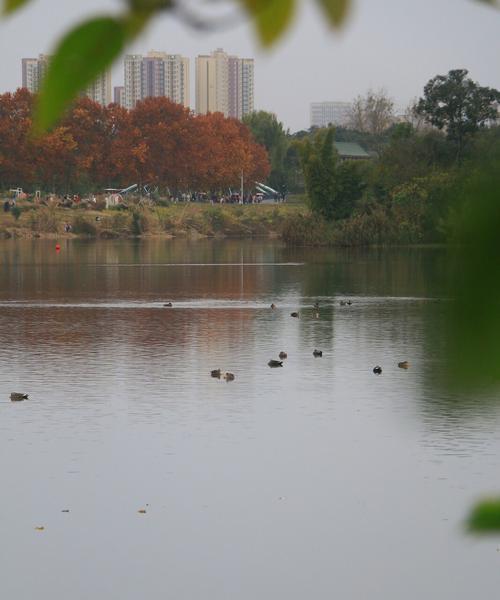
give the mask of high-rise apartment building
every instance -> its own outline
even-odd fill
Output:
[[[254,111],[254,59],[241,59],[241,84],[242,88],[241,97],[241,116],[240,118]]]
[[[206,114],[212,112],[221,112],[227,117],[241,118],[254,110],[254,59],[242,59],[238,57],[229,55],[221,49],[217,49],[209,55],[201,55],[196,58],[196,114]]]
[[[86,89],[82,92],[82,96],[86,96],[95,102],[103,106],[106,106],[111,103],[112,99],[111,88],[111,75],[110,71],[106,71],[97,77],[93,83],[86,87]]]
[[[27,89],[32,93],[37,93],[40,89],[42,80],[47,70],[50,58],[49,56],[41,54],[36,58],[22,58],[22,87]]]
[[[310,123],[311,127],[326,127],[331,124],[339,126],[343,126],[347,125],[350,119],[352,106],[349,102],[334,102],[327,102],[311,103],[310,110]]]
[[[142,55],[126,55],[124,63],[124,85],[125,89],[123,106],[126,108],[131,109],[135,107],[136,103],[142,99]]]
[[[122,106],[124,105],[124,101],[125,87],[123,86],[115,86],[113,89],[113,101],[114,103],[120,105],[118,106]]]
[[[124,66],[124,87],[123,106],[130,109],[135,107],[137,102],[148,97],[168,97],[174,102],[189,107],[190,98],[189,73],[189,59],[178,55],[151,51],[146,56],[140,55],[126,55]]]
[[[47,71],[50,61],[50,56],[41,54],[36,58],[22,58],[22,87],[26,88],[32,93],[36,93],[40,90],[42,81]],[[95,81],[86,88],[82,95],[86,96],[104,106],[111,102],[111,73],[108,71],[98,76]]]

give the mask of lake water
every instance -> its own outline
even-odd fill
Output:
[[[0,242],[0,474],[0,598],[8,600],[135,600],[142,599],[209,600],[344,599],[397,600],[497,598],[500,582],[500,539],[478,539],[464,533],[463,518],[477,497],[500,488],[500,416],[496,399],[448,393],[434,384],[445,360],[442,338],[447,257],[443,249],[341,250],[288,249],[278,242],[198,241],[91,242],[67,241],[56,254],[53,241],[10,241]],[[289,354],[283,368],[270,369],[266,363],[283,349]],[[210,378],[210,370],[218,368],[236,374],[233,382]],[[9,402],[12,390],[31,394],[26,402]],[[396,367],[401,359],[412,363],[408,371]],[[317,299],[322,307],[317,319],[312,306]],[[383,367],[382,376],[372,374],[375,364]],[[313,358],[313,349],[323,350],[323,358]],[[352,306],[339,306],[348,297]]]

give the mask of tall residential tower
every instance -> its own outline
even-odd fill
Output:
[[[238,57],[229,55],[221,49],[217,49],[209,55],[201,55],[196,58],[196,114],[206,114],[212,112],[221,112],[227,117],[241,118],[254,110],[254,59],[242,59]]]
[[[43,78],[46,74],[50,58],[48,55],[41,54],[36,58],[23,58],[21,62],[22,64],[22,87],[27,89],[32,93],[37,93],[40,89]]]
[[[22,58],[22,87],[26,88],[32,93],[36,93],[40,90],[43,79],[47,71],[51,57],[46,55],[41,54],[36,58]],[[97,77],[93,83],[86,87],[81,96],[86,96],[98,103],[104,106],[108,105],[111,101],[111,75],[110,71],[106,71]]]
[[[182,56],[152,51],[145,56],[141,55],[126,55],[124,66],[124,85],[123,106],[129,109],[134,108],[137,102],[149,97],[168,97],[174,102],[189,107],[190,97],[189,72],[189,59]]]

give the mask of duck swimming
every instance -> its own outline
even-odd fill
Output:
[[[398,367],[402,369],[408,369],[410,365],[410,364],[406,359],[405,361],[399,362],[398,363]]]
[[[282,350],[279,354],[279,358],[282,359],[286,359],[287,357],[287,353],[283,351]]]
[[[171,307],[173,306],[172,302],[167,302],[169,303],[166,303],[162,306],[167,307]]]
[[[26,399],[28,399],[28,394],[15,392],[12,392],[10,395],[10,400],[13,401],[22,401]]]
[[[313,352],[313,356],[316,357],[322,357],[322,351],[315,349]]]
[[[375,366],[373,369],[373,373],[380,375],[382,372],[382,368],[379,366]]]
[[[270,308],[274,310],[276,307],[276,306],[273,302],[270,307]]]
[[[211,370],[211,377],[215,378],[219,378],[220,380],[221,374],[221,369]]]
[[[282,367],[284,362],[273,359],[272,359],[268,362],[268,366],[272,368],[278,367]]]
[[[227,372],[226,372],[224,376],[224,378],[227,382],[229,381],[233,381],[235,378],[234,374]]]
[[[300,317],[299,316],[299,313],[297,312],[292,312],[290,316],[296,318]]]

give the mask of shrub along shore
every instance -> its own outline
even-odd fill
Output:
[[[186,203],[167,206],[136,207],[125,210],[104,210],[68,209],[52,207],[18,206],[18,210],[0,214],[0,238],[87,238],[106,239],[155,236],[168,238],[175,237],[230,237],[281,236],[285,221],[303,211],[303,207],[291,205],[227,205],[215,206],[207,204]]]
[[[388,207],[356,213],[348,219],[329,221],[315,214],[301,201],[288,204],[229,205],[215,205],[191,203],[156,206],[135,207],[124,210],[69,209],[18,203],[16,210],[0,213],[0,239],[35,238],[83,238],[106,239],[137,237],[230,237],[237,238],[270,237],[280,238],[290,245],[303,246],[343,246],[413,244],[442,241],[434,238],[428,239],[425,233],[425,224],[417,218],[408,219],[407,214]]]

